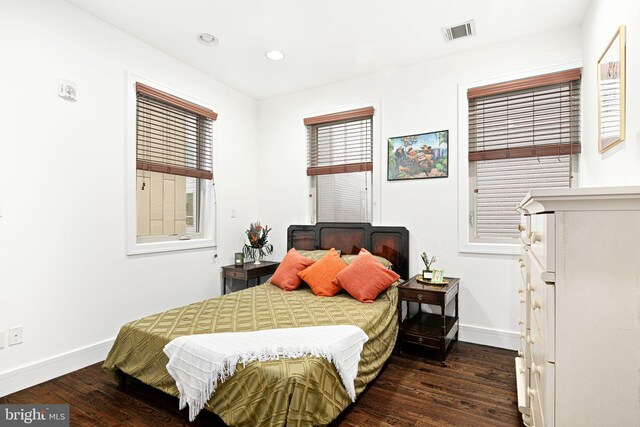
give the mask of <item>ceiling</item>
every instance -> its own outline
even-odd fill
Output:
[[[407,65],[472,49],[506,40],[544,32],[581,23],[590,0],[327,0],[66,0],[85,11],[191,66],[206,73],[254,98],[259,99],[374,73],[386,69]],[[445,43],[441,27],[459,24],[470,19],[475,19],[477,36]],[[196,33],[212,33],[221,40],[217,47],[204,46],[196,41]],[[282,50],[287,57],[276,63],[265,58],[265,52],[272,49]]]

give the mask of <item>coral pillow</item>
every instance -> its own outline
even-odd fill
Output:
[[[287,253],[271,278],[270,282],[275,285],[286,291],[294,290],[298,288],[302,280],[298,277],[297,273],[314,264],[316,261],[301,255],[292,247]]]
[[[315,295],[320,296],[332,296],[339,292],[342,288],[333,282],[339,272],[346,268],[345,262],[341,259],[339,254],[333,247],[326,255],[314,264],[304,270],[297,273],[299,277],[307,283],[311,288]]]
[[[390,287],[391,284],[397,281],[400,277],[397,273],[384,267],[373,255],[366,250],[362,249],[356,259],[337,275],[334,284],[341,287],[346,291],[354,298],[362,302],[372,302],[383,291]]]

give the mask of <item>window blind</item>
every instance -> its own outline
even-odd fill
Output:
[[[217,114],[210,110],[137,82],[136,87],[137,98],[136,119],[136,151],[137,169],[205,179],[213,179],[212,160],[212,122],[217,119]]]
[[[317,221],[324,222],[370,222],[370,193],[369,189],[371,180],[371,172],[355,172],[351,173],[319,175],[316,177],[317,181]]]
[[[374,112],[373,106],[326,115],[305,118],[304,123],[307,127],[307,175],[312,177],[316,190],[315,208],[317,221],[328,222],[371,222],[371,182],[373,166],[372,160],[373,154],[372,119]]]
[[[476,162],[476,180],[475,203],[476,207],[475,224],[476,237],[485,238],[518,237],[517,227],[520,222],[520,214],[514,210],[531,188],[568,188],[570,184],[570,155],[549,156],[481,161]]]
[[[519,215],[514,208],[532,188],[566,188],[570,186],[572,170],[572,155],[580,152],[580,69],[568,71],[509,82],[469,90],[469,159],[473,182],[473,198],[475,213],[472,223],[477,238],[509,238],[518,236]]]
[[[372,117],[375,110],[371,107],[334,114],[307,118],[303,121],[307,127],[307,164],[307,176],[355,172],[371,171],[373,167],[372,160]]]

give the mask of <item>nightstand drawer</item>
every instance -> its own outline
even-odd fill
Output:
[[[404,289],[400,288],[400,298],[404,300],[430,304],[439,304],[441,301],[441,296],[433,293],[429,293],[417,290]]]
[[[246,272],[229,271],[225,271],[224,275],[228,278],[239,279],[247,280],[247,276]]]
[[[403,335],[404,341],[420,345],[436,348],[440,348],[440,339],[421,336],[417,335],[409,334],[405,332]]]

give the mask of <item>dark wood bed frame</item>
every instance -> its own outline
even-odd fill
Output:
[[[294,248],[301,250],[310,250],[335,248],[340,250],[343,255],[359,253],[360,249],[364,248],[373,254],[386,258],[393,264],[393,269],[403,279],[409,279],[409,234],[407,228],[400,226],[373,226],[368,223],[318,223],[314,225],[292,225],[288,227],[287,240],[287,250]]]
[[[407,279],[409,275],[409,234],[407,228],[400,226],[373,226],[368,223],[318,223],[314,225],[292,225],[288,227],[287,240],[287,250],[293,247],[302,250],[328,249],[333,248],[341,250],[342,254],[358,254],[363,247],[373,254],[384,257],[393,264],[393,270],[400,275],[402,279]],[[135,382],[142,384],[140,381],[119,370],[117,374],[119,386],[124,387],[129,383]],[[212,413],[214,417],[221,423],[223,422],[217,415]],[[399,321],[401,313],[398,309]]]

